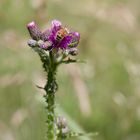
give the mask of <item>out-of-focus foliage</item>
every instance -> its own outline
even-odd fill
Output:
[[[68,67],[64,66],[61,67],[58,72],[59,91],[57,94],[57,105],[62,107],[68,114],[72,118],[87,132],[99,132],[98,136],[90,139],[99,140],[140,140],[140,53],[140,36],[139,29],[140,17],[139,0],[81,0],[1,0],[0,3],[0,84],[0,140],[44,140],[45,132],[45,111],[44,106],[39,101],[43,93],[35,87],[36,84],[40,85],[44,85],[45,76],[43,72],[39,58],[26,44],[26,42],[29,37],[26,28],[26,24],[32,20],[34,20],[44,28],[49,25],[48,22],[55,18],[60,20],[67,26],[71,27],[81,33],[81,41],[79,47],[79,59],[86,60],[87,64],[69,65]],[[81,95],[79,92],[82,88]]]

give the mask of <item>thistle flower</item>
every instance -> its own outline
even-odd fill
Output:
[[[59,49],[69,52],[69,54],[74,55],[76,55],[78,51],[77,52],[77,48],[76,48],[79,42],[80,38],[80,34],[77,32],[72,32],[67,29],[67,28],[62,26],[61,22],[57,20],[53,20],[51,24],[51,28],[49,29],[44,30],[46,31],[41,32],[34,21],[29,23],[27,26],[27,27],[32,39],[28,42],[28,45],[32,47],[37,46],[43,49],[48,50],[61,50]]]
[[[47,80],[45,86],[40,88],[43,89],[47,92],[44,96],[45,100],[47,104],[46,108],[47,112],[46,122],[47,124],[47,139],[50,140],[56,140],[56,138],[60,138],[64,139],[75,136],[76,133],[73,134],[70,130],[67,125],[66,119],[63,117],[57,117],[56,123],[55,120],[55,109],[54,111],[55,103],[55,94],[58,88],[58,83],[57,85],[56,77],[57,69],[60,64],[66,64],[78,62],[76,59],[72,59],[67,55],[77,55],[78,52],[77,47],[78,44],[80,39],[80,34],[77,32],[69,31],[66,27],[62,26],[61,22],[57,20],[53,20],[51,24],[51,28],[41,31],[40,30],[34,21],[30,22],[27,26],[27,28],[30,34],[31,38],[28,42],[28,45],[36,52],[37,52],[41,59],[43,66],[44,69],[47,74]]]

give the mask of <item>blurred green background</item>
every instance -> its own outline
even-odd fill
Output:
[[[81,40],[79,46],[79,58],[86,61],[86,64],[72,64],[65,66],[61,66],[58,72],[59,91],[57,93],[57,108],[62,108],[62,112],[58,109],[58,113],[66,112],[64,113],[68,118],[68,122],[70,126],[74,123],[73,127],[76,131],[78,127],[86,132],[99,132],[98,136],[88,138],[91,140],[140,140],[140,0],[75,0],[0,0],[0,140],[44,140],[46,130],[45,129],[45,116],[44,101],[42,96],[44,92],[37,89],[35,85],[45,85],[45,76],[38,56],[28,47],[26,42],[30,38],[26,26],[28,22],[35,20],[43,30],[47,27],[52,19],[58,19],[69,28],[80,32],[81,36]]]

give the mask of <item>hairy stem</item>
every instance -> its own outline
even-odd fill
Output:
[[[48,72],[47,79],[48,77],[47,82],[45,88],[46,93],[45,97],[47,105],[46,110],[47,108],[47,122],[46,120],[47,124],[47,140],[55,140],[55,115],[54,111],[55,105],[55,93],[57,89],[57,85],[55,77],[56,71],[56,67],[54,63],[52,55],[50,55],[50,60],[51,64],[50,62],[51,65]]]

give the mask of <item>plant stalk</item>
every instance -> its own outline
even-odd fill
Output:
[[[55,93],[57,89],[57,85],[55,77],[56,73],[56,67],[54,62],[53,59],[52,55],[50,53],[50,63],[51,65],[48,72],[47,78],[47,82],[45,88],[44,88],[46,92],[45,98],[47,105],[46,110],[47,108],[47,121],[46,119],[47,127],[47,140],[56,140],[55,124],[55,114],[54,110],[55,106]]]

